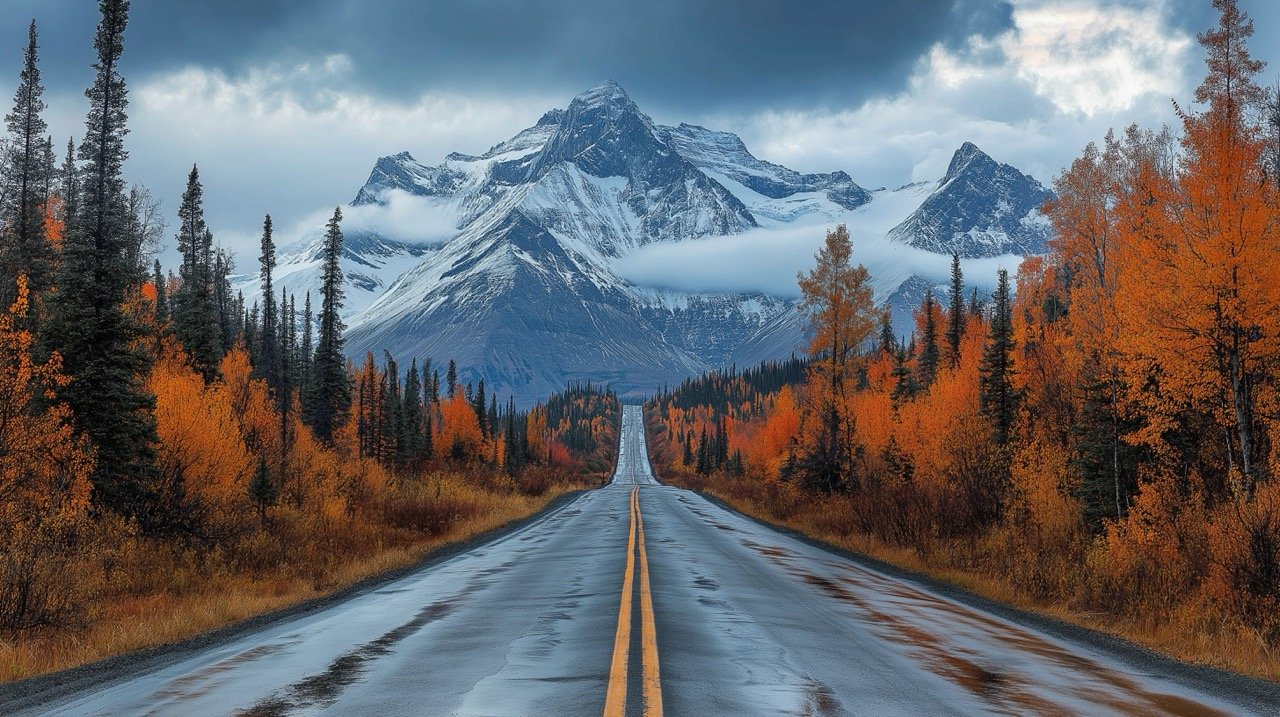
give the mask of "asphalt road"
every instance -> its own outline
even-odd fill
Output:
[[[696,494],[657,484],[648,463],[638,406],[626,408],[618,470],[610,486],[584,494],[513,532],[377,588],[200,649],[65,689],[26,690],[26,703],[0,688],[0,714],[149,715],[693,715],[883,715],[1084,714],[1197,715],[1280,714],[1277,685],[1169,661],[1083,630],[1036,618],[809,543],[734,513]]]

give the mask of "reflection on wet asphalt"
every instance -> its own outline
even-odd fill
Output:
[[[1175,671],[1141,667],[973,608],[771,530],[687,492],[657,484],[649,466],[638,408],[627,407],[615,480],[511,534],[378,589],[145,673],[64,698],[34,713],[83,715],[600,715],[604,702],[626,558],[630,491],[638,484],[653,595],[663,705],[669,715],[901,715],[1040,714],[1232,715],[1258,709],[1179,685]]]

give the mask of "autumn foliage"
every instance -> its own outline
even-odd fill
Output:
[[[1056,198],[1045,208],[1055,232],[1049,255],[1026,259],[1016,271],[1014,299],[975,306],[925,299],[906,347],[882,330],[879,342],[865,338],[872,311],[851,310],[857,281],[818,297],[802,281],[811,317],[824,322],[843,312],[846,329],[861,339],[845,373],[858,381],[832,380],[834,326],[818,323],[809,375],[743,400],[730,400],[722,378],[707,375],[651,402],[648,413],[661,473],[720,493],[748,509],[861,549],[870,549],[919,567],[980,581],[1001,597],[1070,613],[1179,654],[1276,676],[1280,665],[1271,655],[1280,643],[1280,492],[1274,472],[1280,450],[1280,135],[1259,125],[1265,99],[1280,119],[1280,97],[1264,94],[1254,79],[1262,67],[1246,50],[1253,26],[1231,0],[1216,0],[1221,24],[1200,36],[1210,69],[1177,133],[1132,127],[1089,146],[1055,182]],[[825,480],[814,482],[803,457],[821,449],[831,425],[848,435],[837,491]],[[706,472],[681,445],[720,426],[739,462]],[[938,347],[940,327],[961,326],[957,353]],[[842,275],[819,259],[815,277]]]
[[[74,579],[85,575],[78,559],[87,539],[89,490],[94,455],[83,439],[75,435],[69,423],[69,410],[55,399],[54,390],[68,380],[61,373],[61,358],[55,353],[38,363],[33,356],[33,335],[22,326],[28,320],[29,297],[25,277],[18,278],[17,298],[6,314],[0,316],[0,543],[5,546],[0,555],[0,626],[14,630],[54,623],[73,615],[85,593]]]

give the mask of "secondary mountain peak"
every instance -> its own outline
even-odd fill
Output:
[[[1004,254],[1033,254],[1045,252],[1050,229],[1039,208],[1053,195],[1040,182],[1009,165],[998,162],[971,142],[965,142],[954,154],[945,175],[936,188],[912,214],[888,234],[892,238],[932,252],[955,253],[965,257],[998,256]]]

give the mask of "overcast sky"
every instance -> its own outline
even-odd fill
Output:
[[[208,220],[222,243],[240,251],[254,246],[264,212],[289,231],[352,199],[378,156],[406,150],[432,164],[451,151],[480,153],[606,77],[619,80],[643,110],[662,123],[690,122],[738,132],[757,156],[803,171],[845,170],[867,188],[940,177],[952,152],[966,139],[1047,183],[1082,147],[1114,125],[1174,123],[1171,99],[1189,103],[1204,66],[1194,35],[1216,21],[1209,0],[807,0],[545,0],[134,0],[122,66],[131,92],[128,178],[151,188],[171,216],[192,162],[201,165]],[[82,130],[97,11],[91,0],[0,0],[0,102],[10,102],[31,17],[39,26],[50,123],[59,147]],[[1266,82],[1275,82],[1280,44],[1280,4],[1272,0],[1239,0],[1258,26],[1251,49],[1267,62]],[[243,252],[240,267],[251,269],[255,253]]]

